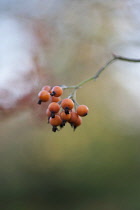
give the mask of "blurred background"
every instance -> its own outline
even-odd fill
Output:
[[[110,59],[112,53],[134,58],[140,58],[140,0],[113,1],[93,0],[58,0],[32,0],[28,1],[18,0],[0,0],[0,7],[0,201],[1,210],[14,210],[60,209],[77,210],[140,210],[140,204],[140,106],[140,64],[118,61],[111,65],[102,73],[97,81],[88,83],[78,90],[77,97],[78,104],[86,104],[90,111],[88,116],[84,118],[81,126],[74,132],[69,125],[59,132],[53,133],[45,115],[46,104],[38,105],[38,91],[45,85],[74,85],[91,76]],[[66,91],[65,96],[69,96],[70,91]]]

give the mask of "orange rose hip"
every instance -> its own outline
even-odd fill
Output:
[[[66,114],[69,114],[69,110],[70,110],[74,107],[74,103],[71,99],[67,98],[66,98],[64,99],[63,99],[61,103],[61,107],[64,109]]]
[[[44,87],[43,85],[42,90],[46,90],[46,91],[50,92],[51,88],[51,86],[47,85],[45,86]]]
[[[63,89],[59,86],[54,86],[51,91],[51,94],[49,95],[53,96],[58,97],[62,95],[63,93]]]
[[[79,116],[83,116],[82,117],[87,115],[89,110],[87,106],[85,105],[80,105],[78,106],[76,111]]]
[[[52,101],[50,102],[58,102],[62,99],[59,97],[51,96],[50,100]]]
[[[58,113],[60,109],[60,105],[58,103],[54,102],[53,102],[49,104],[48,108],[50,111],[51,112]]]
[[[52,116],[49,120],[49,123],[53,126],[57,126],[61,125],[62,121],[62,120],[59,115],[55,115],[55,117],[53,119]]]
[[[60,113],[60,116],[63,121],[67,121],[70,120],[71,116],[71,113],[67,114],[63,111]]]
[[[46,115],[49,117],[51,117],[51,113],[49,109],[46,110]]]
[[[50,94],[45,90],[41,90],[38,94],[38,98],[39,98],[38,104],[41,104],[41,102],[45,102],[49,101],[50,97]]]
[[[76,122],[78,118],[78,114],[74,111],[72,111],[71,114],[71,116],[69,120],[68,121],[70,124]]]

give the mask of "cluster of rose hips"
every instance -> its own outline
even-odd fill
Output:
[[[40,104],[43,102],[47,102],[49,101],[50,103],[46,111],[46,115],[48,116],[48,124],[49,122],[52,126],[52,131],[55,132],[58,130],[58,125],[60,128],[64,127],[67,122],[74,128],[74,131],[82,122],[82,117],[86,116],[88,113],[88,107],[85,105],[78,105],[74,100],[74,99],[68,97],[61,100],[60,96],[63,94],[63,88],[60,86],[55,86],[51,88],[51,87],[47,85],[48,86],[44,86],[38,95],[39,99],[38,104]]]

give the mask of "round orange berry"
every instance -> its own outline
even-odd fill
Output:
[[[59,115],[55,115],[55,117],[53,119],[52,116],[49,120],[49,123],[53,126],[57,126],[61,125],[62,121],[62,120]]]
[[[50,98],[50,94],[45,90],[41,90],[38,94],[39,100],[42,102],[47,102]]]
[[[60,108],[60,105],[58,103],[54,102],[53,102],[49,104],[48,108],[50,111],[51,112],[55,113],[59,112]]]
[[[69,110],[70,110],[74,107],[74,103],[71,99],[67,98],[66,98],[62,100],[61,105],[63,109],[64,109],[66,114],[69,114]]]
[[[50,117],[51,117],[51,113],[49,109],[47,109],[46,112],[47,116]]]
[[[63,94],[63,89],[59,86],[54,86],[51,91],[51,96],[59,97],[60,96]]]
[[[80,126],[82,122],[82,118],[78,115],[77,121],[71,124],[71,126],[72,126],[74,130],[79,126]]]
[[[89,110],[87,106],[85,105],[80,105],[76,108],[78,109],[76,110],[78,115],[84,117],[82,116],[86,116],[87,115]]]
[[[79,115],[76,121],[76,122],[73,123],[74,127],[75,128],[79,126],[80,124],[81,126],[82,120],[82,119]]]
[[[63,121],[67,121],[70,120],[71,116],[71,113],[67,114],[63,111],[60,113],[60,116]]]
[[[50,100],[51,98],[51,102],[58,102],[62,99],[60,97],[52,96],[51,96]]]
[[[72,128],[73,126],[74,130],[80,125],[81,125],[82,121],[82,119],[77,113],[73,111],[72,113],[71,111],[71,117],[69,121],[68,121],[70,124]]]
[[[46,91],[50,92],[51,88],[51,86],[47,85],[45,86],[44,87],[43,85],[42,90],[46,90]]]
[[[69,120],[67,121],[70,123],[75,123],[76,122],[78,118],[78,114],[76,112],[72,111],[71,114],[71,116]]]

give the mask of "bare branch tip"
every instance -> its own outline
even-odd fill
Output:
[[[118,56],[114,53],[112,53],[113,58],[117,58]]]

